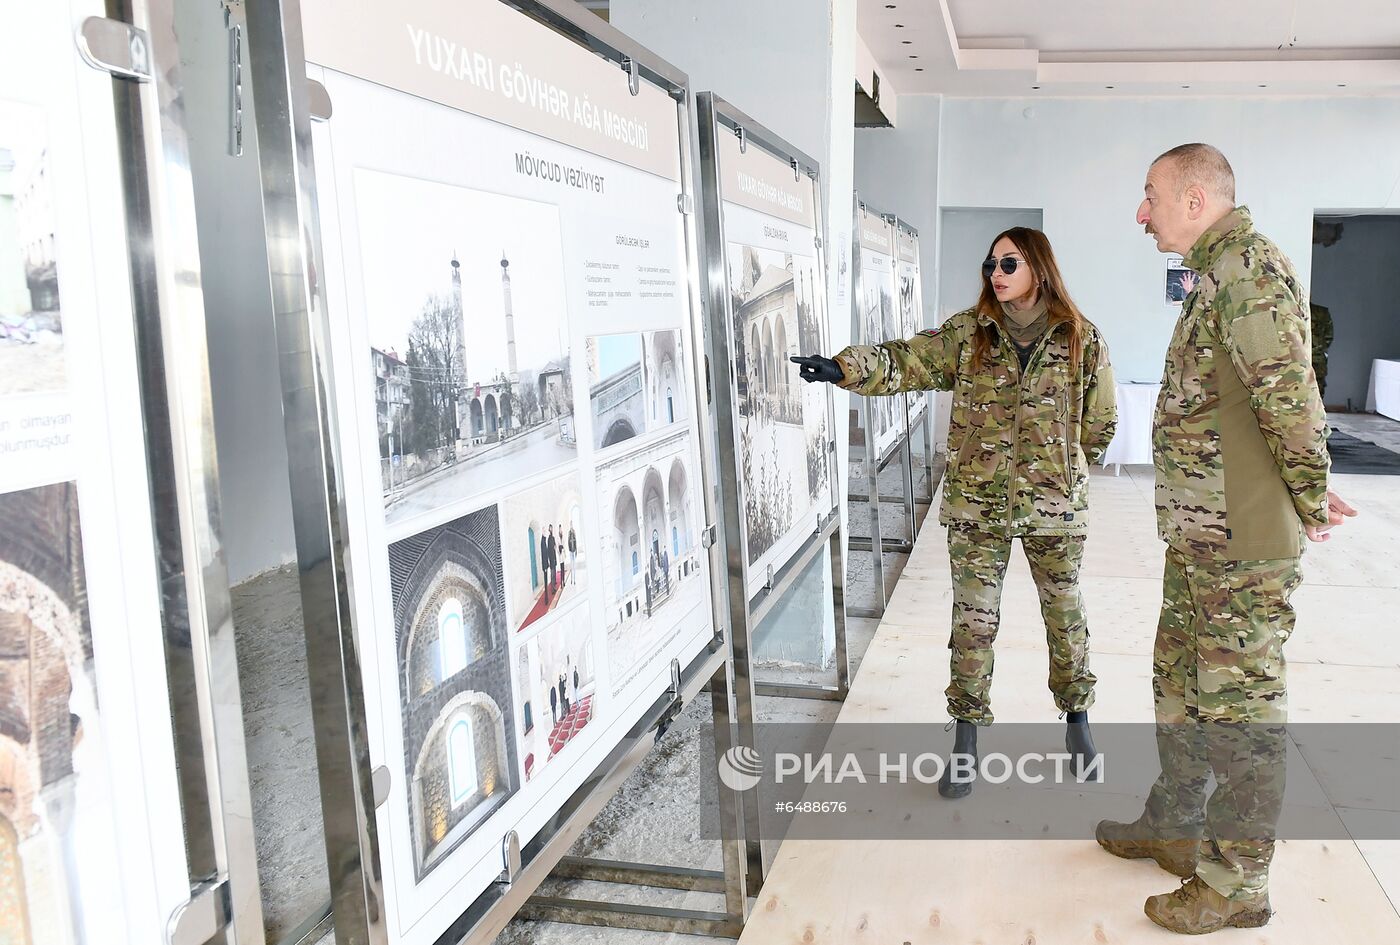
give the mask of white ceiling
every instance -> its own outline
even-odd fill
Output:
[[[1400,93],[1400,3],[1395,0],[964,0],[858,0],[858,30],[891,86],[899,93],[940,93],[955,96],[1088,95],[1098,96],[1247,94],[1288,95]]]

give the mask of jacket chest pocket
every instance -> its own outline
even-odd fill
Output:
[[[1204,306],[1198,303],[1193,305],[1188,299],[1189,311],[1184,311],[1174,333],[1168,349],[1163,379],[1163,394],[1173,402],[1181,413],[1189,413],[1206,399],[1206,387],[1203,374],[1203,367],[1212,346],[1201,337]]]

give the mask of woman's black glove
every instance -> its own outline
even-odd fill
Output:
[[[844,380],[844,371],[835,360],[819,356],[792,356],[789,360],[799,366],[799,372],[802,379],[808,382],[818,382],[839,383]]]

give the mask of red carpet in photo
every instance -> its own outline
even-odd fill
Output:
[[[537,596],[533,606],[522,621],[517,631],[522,630],[541,618],[557,606],[570,588],[567,583],[561,587],[557,588],[551,592],[547,602],[543,586]]]
[[[572,706],[568,715],[555,724],[549,735],[550,753],[551,758],[575,735],[585,727],[591,717],[591,695],[581,695],[577,703]]]

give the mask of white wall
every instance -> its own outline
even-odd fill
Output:
[[[1372,359],[1400,357],[1400,216],[1345,218],[1340,239],[1330,247],[1313,246],[1312,299],[1329,308],[1334,324],[1334,341],[1329,351],[1329,368],[1325,396],[1327,404],[1344,405],[1349,398],[1355,409],[1364,409]]]
[[[942,321],[936,315],[938,280],[939,165],[941,96],[902,96],[899,105],[900,122],[895,128],[857,129],[855,133],[854,179],[856,191],[868,205],[883,212],[894,213],[916,229],[920,236],[920,272],[922,280],[923,325],[932,326]]]
[[[196,203],[214,419],[219,461],[224,545],[230,580],[235,583],[296,559],[277,351],[269,285],[252,94],[244,41],[244,154],[240,157],[229,156],[229,91],[228,40],[218,3],[178,5],[185,103]]]
[[[1220,146],[1235,168],[1240,202],[1250,205],[1260,230],[1278,242],[1308,282],[1312,263],[1311,231],[1315,210],[1400,208],[1400,98],[1332,98],[1328,99],[1150,99],[1107,101],[1094,99],[1008,100],[944,99],[941,113],[939,200],[943,206],[1040,207],[1072,296],[1107,336],[1119,380],[1159,380],[1164,352],[1178,310],[1163,304],[1163,259],[1133,220],[1147,166],[1156,155],[1179,143],[1201,140]],[[900,134],[931,136],[933,108],[925,109],[925,130],[916,132],[919,110],[907,99],[900,104]],[[908,198],[899,205],[912,214],[926,188],[919,171],[906,171]]]

